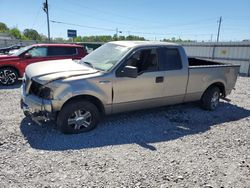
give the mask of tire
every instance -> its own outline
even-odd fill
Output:
[[[209,87],[204,93],[201,99],[201,105],[203,109],[212,111],[216,109],[218,107],[219,103],[220,93],[220,89],[216,86],[212,86],[214,87]]]
[[[0,84],[7,86],[8,85],[12,85],[16,83],[18,79],[18,74],[16,70],[12,68],[6,67],[8,68],[1,68],[0,71]]]
[[[93,103],[87,101],[79,100],[73,100],[65,105],[62,109],[58,114],[57,119],[57,126],[60,131],[65,134],[76,134],[90,131],[96,127],[100,119],[100,113],[97,108]]]

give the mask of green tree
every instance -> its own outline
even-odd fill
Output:
[[[119,35],[118,40],[126,40],[126,37],[124,36],[120,36]]]
[[[178,42],[176,43],[180,42],[178,43],[185,42],[195,42],[192,40],[188,40],[190,39],[186,40],[182,40],[181,38],[177,39],[174,37],[170,38],[172,39],[163,39],[164,42]]]
[[[33,29],[25,29],[23,33],[23,35],[27,38],[31,40],[39,40],[40,42],[41,38],[41,37],[37,31]]]
[[[13,28],[8,31],[9,34],[17,39],[21,39],[22,37],[22,35],[19,29],[17,28]]]
[[[9,29],[5,23],[1,22],[0,23],[0,32],[5,32],[9,30]]]
[[[130,35],[126,37],[126,40],[136,40],[145,41],[145,38],[143,37],[131,35]]]
[[[74,41],[77,42],[82,42],[82,37],[80,36],[76,36],[78,37],[74,38]]]

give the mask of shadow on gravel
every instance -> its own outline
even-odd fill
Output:
[[[22,81],[20,80],[18,80],[16,84],[9,86],[5,86],[0,84],[0,90],[2,89],[6,89],[4,90],[9,89],[16,89],[21,87]]]
[[[154,109],[120,114],[107,117],[105,119],[96,129],[90,132],[76,135],[64,135],[51,128],[55,125],[48,123],[42,126],[33,123],[26,118],[23,119],[20,126],[21,131],[26,138],[31,147],[38,149],[54,151],[67,150],[72,150],[126,144],[137,144],[146,149],[152,150],[156,150],[152,143],[169,141],[180,138],[184,136],[202,133],[208,130],[213,126],[219,124],[238,120],[250,116],[250,110],[245,109],[238,106],[227,103],[221,103],[220,107],[215,111],[211,112],[201,110],[195,103],[182,105],[172,106]],[[230,126],[230,124],[225,125],[219,125],[222,126]]]

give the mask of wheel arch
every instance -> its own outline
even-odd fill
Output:
[[[84,95],[78,95],[68,99],[62,106],[61,109],[67,104],[73,101],[85,100],[91,102],[95,105],[96,105],[101,115],[104,115],[105,113],[105,109],[103,103],[102,104],[101,100],[94,96],[86,94],[82,94]]]
[[[224,98],[226,95],[225,84],[219,81],[217,82],[215,82],[209,85],[206,89],[203,94],[207,91],[207,89],[211,88],[212,87],[218,87],[220,90],[220,92]]]

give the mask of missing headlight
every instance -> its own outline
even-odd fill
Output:
[[[37,96],[41,98],[48,99],[53,99],[53,92],[50,88],[43,85],[34,81],[33,80],[30,88],[30,92],[29,93]]]
[[[40,97],[46,99],[53,99],[53,93],[51,89],[47,87],[42,87],[40,91]]]

